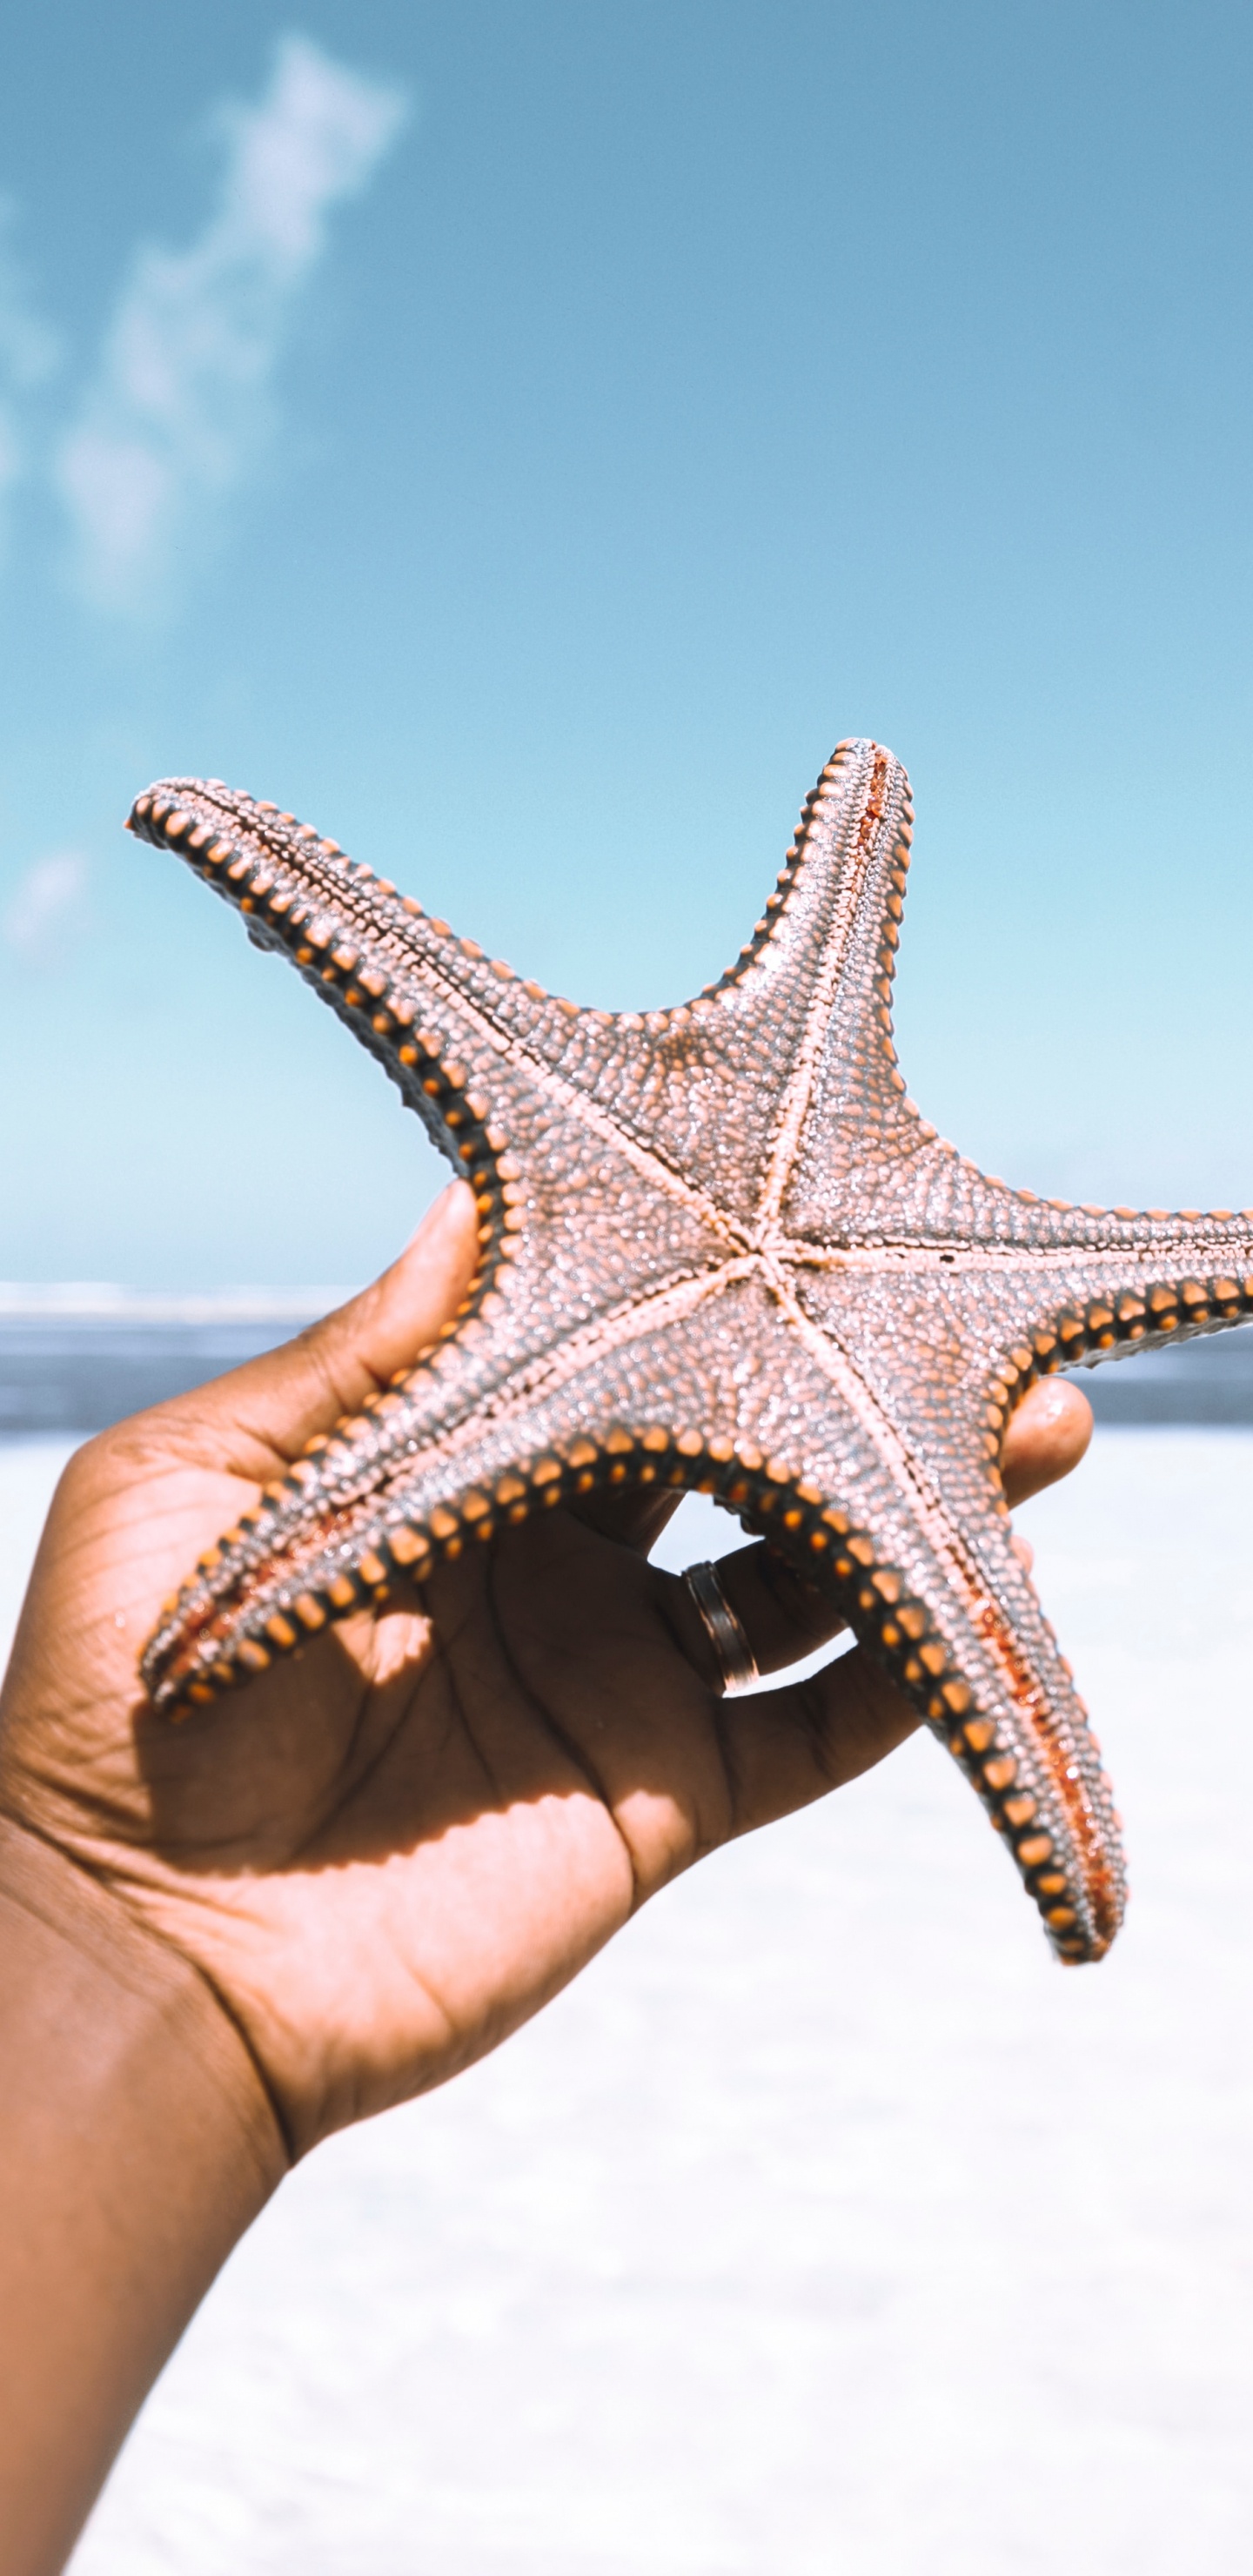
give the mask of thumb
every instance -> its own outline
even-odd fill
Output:
[[[413,1363],[459,1309],[473,1275],[477,1254],[477,1224],[473,1193],[459,1180],[446,1189],[428,1212],[405,1251],[370,1287],[290,1342],[194,1392],[157,1409],[145,1419],[149,1435],[160,1426],[161,1447],[168,1450],[190,1442],[198,1465],[219,1467],[262,1484],[296,1458],[317,1433],[329,1431],[342,1415],[358,1413],[368,1395],[385,1387],[397,1372]]]

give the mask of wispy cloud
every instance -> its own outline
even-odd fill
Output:
[[[48,964],[60,956],[81,925],[89,877],[88,862],[80,852],[64,851],[44,855],[29,866],[0,917],[0,934],[6,947],[26,963]]]
[[[101,607],[145,613],[167,597],[213,511],[241,484],[273,425],[273,381],[300,295],[324,252],[331,210],[364,189],[404,122],[407,106],[399,89],[354,73],[299,36],[279,44],[269,90],[257,106],[223,109],[216,120],[227,154],[220,201],[199,238],[182,252],[149,245],[140,251],[121,295],[94,382],[56,460],[56,478],[74,530],[74,566],[81,588]]]
[[[31,399],[58,364],[59,350],[57,340],[36,315],[30,293],[11,240],[13,209],[0,197],[0,508],[31,461],[29,417]]]

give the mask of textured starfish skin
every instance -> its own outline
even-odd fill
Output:
[[[1253,1215],[1107,1211],[1044,1202],[981,1174],[919,1116],[896,1069],[889,1006],[912,823],[908,781],[896,758],[871,741],[841,744],[808,800],[777,886],[737,965],[695,1002],[645,1016],[581,1010],[526,983],[292,817],[213,782],[167,781],[137,799],[129,828],[183,856],[247,917],[253,939],[284,951],[378,1057],[477,1194],[481,1262],[458,1319],[397,1383],[311,1450],[202,1561],[149,1642],[142,1671],[156,1708],[182,1716],[326,1625],[534,1510],[612,1484],[657,1482],[715,1493],[820,1585],[954,1754],[1003,1834],[1063,1960],[1099,1958],[1118,1930],[1126,1891],[1110,1788],[1070,1676],[1011,1541],[998,1464],[1008,1414],[1037,1373],[1236,1322],[1253,1313]]]

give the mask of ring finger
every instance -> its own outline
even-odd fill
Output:
[[[716,1692],[789,1667],[840,1635],[846,1624],[828,1597],[809,1584],[763,1541],[723,1555],[716,1564],[694,1569],[695,1582],[657,1570],[654,1575],[667,1617],[687,1657]]]

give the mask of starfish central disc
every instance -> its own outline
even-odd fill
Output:
[[[1241,1321],[1253,1312],[1253,1216],[1070,1208],[986,1177],[938,1136],[903,1093],[889,1009],[913,820],[905,770],[874,741],[842,743],[809,796],[781,874],[736,965],[695,1001],[647,1015],[582,1010],[525,981],[288,814],[210,781],[167,780],[136,800],[129,828],[180,855],[246,916],[252,938],[287,955],[381,1062],[477,1196],[480,1266],[456,1325],[388,1391],[310,1451],[203,1561],[148,1643],[143,1672],[155,1706],[173,1717],[214,1698],[324,1626],[536,1509],[619,1483],[656,1481],[715,1494],[819,1585],[949,1748],[1000,1829],[1063,1960],[1099,1958],[1121,1922],[1126,1887],[1111,1798],[1083,1707],[1010,1536],[998,1465],[1008,1414],[1037,1374]]]

